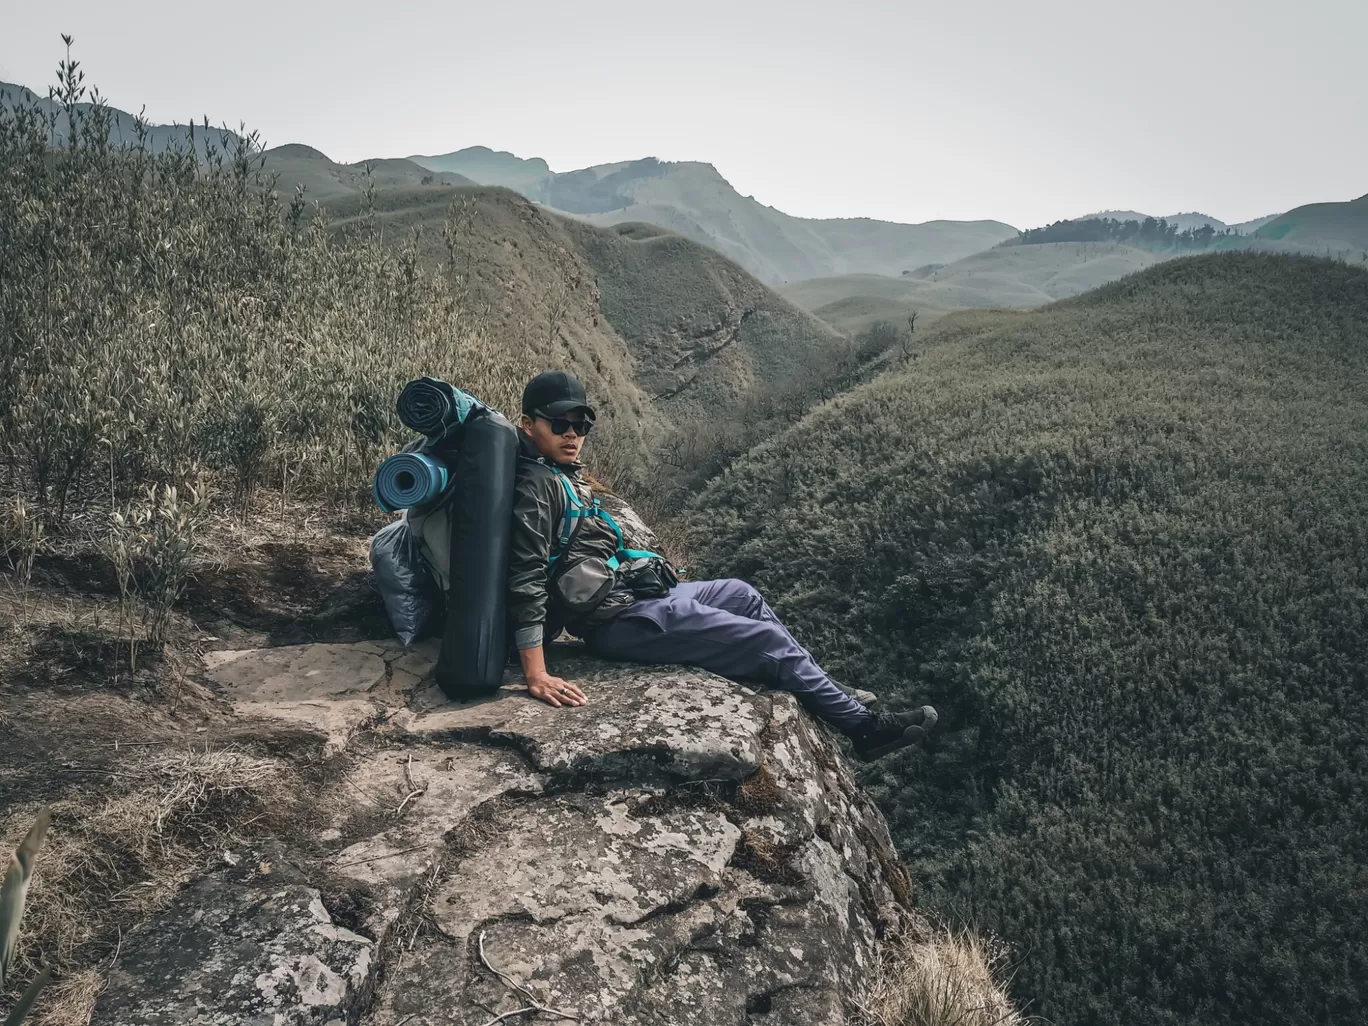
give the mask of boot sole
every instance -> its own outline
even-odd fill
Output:
[[[926,732],[922,726],[913,725],[906,728],[904,732],[896,739],[879,746],[861,751],[857,749],[856,756],[865,762],[874,761],[894,751],[913,746],[921,742],[926,737]]]

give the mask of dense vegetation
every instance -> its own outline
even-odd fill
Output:
[[[244,503],[259,484],[338,497],[362,494],[378,456],[403,438],[392,409],[398,387],[417,372],[445,373],[496,405],[509,405],[534,355],[483,337],[466,307],[456,260],[432,273],[424,270],[413,245],[385,246],[365,218],[345,237],[329,231],[325,213],[309,217],[302,196],[286,204],[260,175],[251,140],[229,133],[153,150],[140,123],[123,146],[109,143],[112,112],[100,102],[85,103],[80,70],[67,60],[56,104],[20,101],[0,108],[0,463],[7,497],[19,494],[56,518],[97,498],[106,507],[147,485],[185,485],[212,471]]]
[[[1219,231],[1209,224],[1183,229],[1163,218],[1146,217],[1143,221],[1108,218],[1094,218],[1058,221],[1047,226],[1020,231],[1016,239],[1005,241],[1002,246],[1084,242],[1111,242],[1164,251],[1188,252],[1209,249],[1219,244],[1227,245],[1243,236],[1230,227]]]
[[[703,572],[750,576],[837,675],[906,703],[930,700],[943,710],[946,728],[930,756],[893,757],[867,772],[917,880],[921,901],[1009,938],[1019,957],[1015,995],[1055,1022],[1125,1026],[1364,1021],[1368,1016],[1368,892],[1364,887],[1368,752],[1368,272],[1326,260],[1239,253],[1177,259],[1069,301],[1029,314],[960,314],[942,323],[902,366],[828,403],[741,461],[699,498],[691,517]]]

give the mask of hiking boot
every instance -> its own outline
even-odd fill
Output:
[[[878,759],[894,751],[920,743],[930,732],[937,720],[937,712],[928,704],[917,709],[897,714],[883,713],[875,714],[875,723],[861,732],[849,734],[857,757],[866,762]]]
[[[870,706],[878,701],[878,697],[875,693],[862,689],[849,687],[839,682],[833,681],[839,689],[848,696],[853,698],[857,701],[866,706]]]

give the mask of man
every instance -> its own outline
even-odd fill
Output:
[[[836,685],[792,636],[754,588],[739,580],[672,582],[668,574],[659,594],[643,597],[617,568],[622,557],[650,556],[628,550],[617,522],[601,513],[582,474],[581,451],[595,420],[582,383],[564,371],[547,371],[530,380],[523,393],[509,593],[517,646],[529,693],[554,706],[584,706],[588,700],[581,688],[548,672],[543,647],[563,627],[584,640],[589,651],[606,659],[696,665],[730,679],[757,682],[794,693],[807,710],[848,736],[861,759],[871,760],[921,741],[937,721],[930,705],[898,715],[872,713],[864,702]]]

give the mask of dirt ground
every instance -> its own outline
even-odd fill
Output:
[[[358,641],[391,635],[382,605],[370,582],[367,537],[388,519],[373,510],[321,515],[315,507],[247,518],[216,516],[202,527],[192,577],[176,609],[166,643],[138,645],[133,669],[119,622],[119,590],[114,564],[78,522],[50,536],[35,559],[30,585],[20,588],[11,552],[0,553],[0,851],[11,851],[41,807],[52,806],[55,820],[29,898],[15,985],[47,965],[56,979],[32,1022],[53,1026],[86,1022],[101,978],[99,969],[117,955],[123,930],[170,900],[183,883],[222,855],[226,844],[271,833],[303,832],[323,811],[310,801],[328,770],[317,733],[238,720],[202,675],[206,651],[321,641]]]

